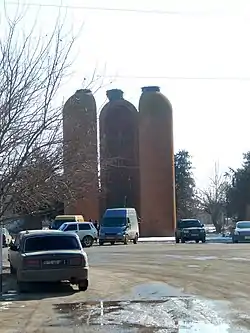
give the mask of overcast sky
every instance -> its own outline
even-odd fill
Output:
[[[159,85],[172,104],[174,113],[174,126],[175,150],[186,149],[192,155],[195,168],[194,173],[199,187],[205,186],[213,172],[215,162],[219,162],[221,172],[225,171],[228,166],[235,167],[239,166],[242,160],[242,153],[250,149],[250,133],[249,129],[250,111],[250,45],[249,41],[250,21],[250,0],[244,0],[132,0],[63,0],[25,0],[14,1],[6,0],[8,12],[13,13],[19,4],[29,4],[24,27],[28,32],[34,17],[38,15],[40,24],[45,30],[52,26],[59,9],[62,15],[66,15],[66,25],[76,33],[84,22],[74,51],[77,55],[74,67],[75,73],[61,90],[62,98],[66,99],[78,89],[83,87],[84,77],[89,77],[96,67],[98,75],[105,76],[104,86],[96,95],[98,108],[105,102],[105,89],[120,88],[124,91],[124,97],[133,103],[137,108],[142,86],[149,85]],[[92,8],[98,6],[98,11]],[[109,8],[114,10],[104,10]]]

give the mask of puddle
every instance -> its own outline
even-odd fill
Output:
[[[64,327],[81,327],[83,332],[89,332],[91,327],[91,332],[113,332],[126,333],[124,332],[159,333],[192,333],[196,332],[209,333],[227,333],[231,332],[238,333],[243,331],[234,327],[231,327],[230,323],[225,323],[218,315],[216,309],[213,308],[209,302],[205,302],[189,297],[168,297],[170,298],[159,300],[143,300],[121,301],[97,301],[77,303],[59,304],[54,305],[54,308],[59,317],[59,320]]]
[[[126,299],[134,299],[132,300],[145,299],[150,300],[154,299],[158,300],[163,299],[167,297],[179,297],[186,296],[186,294],[183,294],[180,290],[165,283],[159,282],[151,282],[149,283],[141,284],[133,288],[132,289],[130,294],[126,295]]]
[[[217,260],[221,259],[227,261],[232,261],[230,260],[237,261],[245,261],[249,262],[250,260],[250,258],[235,257],[229,258],[219,258],[216,256],[190,256],[182,255],[184,256],[178,255],[168,255],[167,253],[166,257],[176,259],[185,260],[189,259],[202,261],[211,260]],[[192,266],[187,266],[190,267]]]
[[[0,302],[0,311],[5,310],[9,310],[9,309],[12,304],[12,302]]]
[[[199,268],[201,266],[197,265],[187,265],[187,267],[194,268]]]
[[[192,259],[197,260],[206,260],[204,261],[209,260],[218,260],[219,258],[215,256],[202,256],[198,257],[192,257]]]

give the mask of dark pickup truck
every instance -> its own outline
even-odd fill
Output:
[[[177,227],[175,233],[175,237],[176,243],[180,242],[184,243],[187,241],[193,241],[193,239],[197,243],[201,242],[204,243],[206,242],[206,234],[204,226],[198,219],[182,219],[177,222]]]

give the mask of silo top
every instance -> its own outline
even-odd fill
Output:
[[[112,90],[107,90],[106,95],[108,97],[109,101],[122,100],[123,100],[123,96],[124,92],[122,90],[118,89],[110,89]]]
[[[96,113],[96,104],[95,99],[90,89],[78,89],[80,90],[76,90],[75,94],[70,97],[66,102],[64,106],[63,111],[64,113],[73,112],[76,110],[88,111],[88,110],[92,113]]]
[[[75,94],[83,93],[86,94],[92,94],[92,91],[89,89],[80,89],[76,90],[76,93]]]
[[[141,88],[143,93],[146,92],[160,92],[160,87],[158,86],[146,86]]]

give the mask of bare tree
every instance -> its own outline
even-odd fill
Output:
[[[28,164],[33,160],[37,159],[37,155],[45,151],[50,152],[51,156],[58,153],[58,145],[62,143],[61,122],[61,106],[57,107],[53,101],[64,78],[69,72],[70,64],[69,57],[75,38],[64,35],[63,26],[58,18],[51,34],[35,39],[33,28],[28,35],[20,35],[20,24],[23,18],[18,16],[11,20],[7,17],[7,34],[0,40],[0,201],[1,205],[0,218],[4,215],[16,197],[17,183],[21,181],[21,176],[28,180],[31,175],[26,173]]]
[[[226,208],[228,183],[227,182],[224,175],[220,174],[218,166],[215,163],[214,174],[210,179],[210,183],[207,189],[200,190],[198,194],[199,204],[201,209],[205,212],[209,214],[217,232],[221,232],[224,224],[224,217]]]

